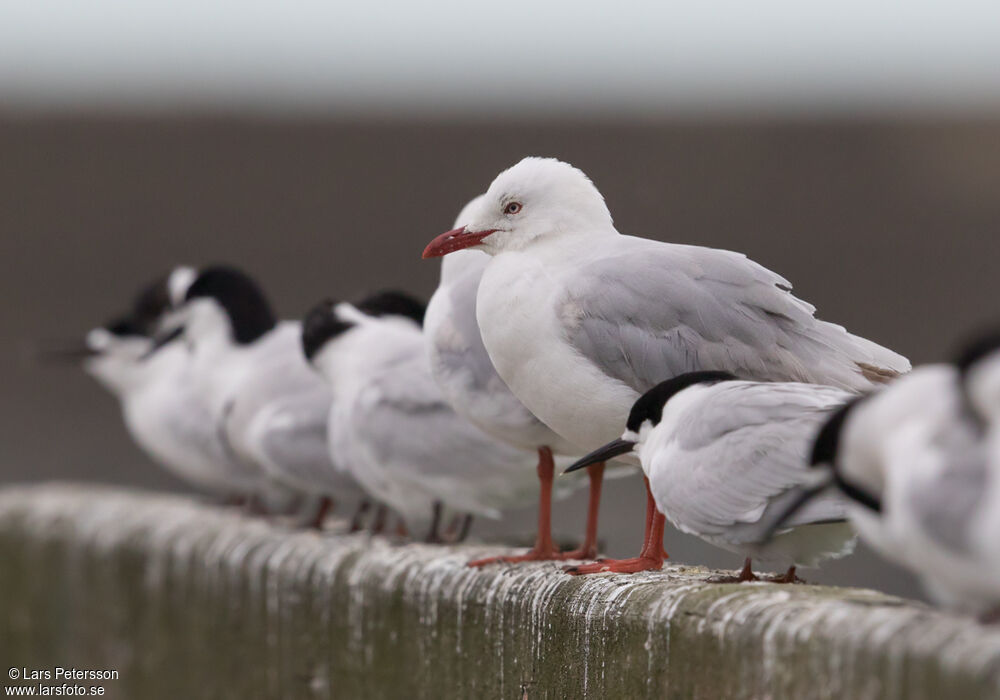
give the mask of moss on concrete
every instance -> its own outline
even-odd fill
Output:
[[[971,698],[1000,696],[1000,631],[867,590],[799,586],[707,584],[705,569],[675,566],[654,574],[566,577],[555,564],[469,569],[463,563],[493,548],[405,546],[366,536],[293,532],[184,498],[64,485],[0,490],[0,658],[10,666],[42,667],[55,665],[118,669],[122,680],[105,683],[111,697],[138,698],[525,698],[603,697],[748,698]]]

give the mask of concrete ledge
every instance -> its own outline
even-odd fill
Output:
[[[495,548],[398,546],[376,537],[290,532],[185,498],[70,485],[0,489],[0,663],[9,667],[69,666],[118,669],[121,680],[105,683],[112,698],[463,698],[666,697],[689,698],[971,698],[1000,696],[1000,631],[868,590],[800,586],[704,584],[705,569],[674,566],[656,574],[571,578],[552,565],[470,570],[463,563]]]

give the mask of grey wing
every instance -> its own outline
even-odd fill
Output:
[[[461,338],[463,351],[460,356],[452,357],[453,361],[468,369],[474,383],[474,387],[481,390],[486,390],[498,380],[502,382],[497,373],[483,343],[476,315],[476,303],[478,288],[481,280],[482,270],[474,268],[464,272],[449,289],[449,301],[452,312],[450,318],[457,334]]]
[[[555,444],[561,441],[517,399],[497,372],[483,342],[476,315],[476,299],[483,268],[489,259],[486,255],[484,264],[465,269],[447,291],[450,311],[447,320],[450,327],[443,329],[434,340],[433,360],[436,364],[435,373],[442,382],[442,387],[459,410],[486,430],[521,444]],[[447,385],[459,382],[457,387]]]
[[[494,516],[514,498],[533,487],[535,457],[533,453],[514,448],[490,437],[456,414],[444,398],[429,372],[422,356],[401,364],[373,381],[358,402],[354,423],[358,441],[364,444],[368,460],[398,479],[409,481],[414,487],[431,493],[456,509]]]
[[[629,242],[620,253],[595,259],[570,281],[567,295],[556,303],[569,340],[577,350],[618,380],[641,393],[670,376],[702,369],[726,370],[748,379],[813,382],[860,390],[910,369],[908,360],[863,338],[851,335],[842,327],[814,319],[814,307],[795,297],[787,280],[737,253],[707,248],[667,244],[626,237]]]
[[[265,411],[260,413],[255,421],[256,446],[261,458],[278,465],[288,465],[303,463],[332,468],[326,437],[326,432],[330,407],[330,397],[328,393],[311,392],[304,394],[292,395],[272,403]]]
[[[336,469],[332,462],[327,437],[327,429],[332,396],[326,383],[295,357],[289,362],[277,363],[258,373],[243,386],[235,398],[225,426],[225,433],[236,454],[257,463],[271,475],[301,489],[331,491],[354,489],[354,481],[347,473]]]
[[[727,383],[718,385],[704,401],[678,419],[669,448],[659,453],[649,475],[658,501],[679,528],[702,535],[726,535],[744,541],[757,541],[770,520],[767,515],[780,508],[797,487],[812,482],[814,475],[807,462],[814,435],[827,415],[850,396],[836,388],[811,385],[782,385]],[[844,519],[843,503],[834,496],[822,496],[804,508],[789,522],[789,526]],[[749,527],[734,531],[737,524]]]

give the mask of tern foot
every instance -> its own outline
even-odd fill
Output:
[[[780,584],[803,584],[807,582],[796,575],[796,567],[793,566],[788,569],[786,573],[782,574],[765,577],[764,580],[768,582]]]
[[[706,579],[706,582],[723,584],[732,583],[740,583],[760,581],[760,578],[753,573],[751,566],[751,561],[748,557],[738,575],[728,576],[713,576]]]
[[[573,575],[581,575],[601,573],[633,573],[652,570],[660,570],[664,562],[662,557],[642,556],[628,559],[609,559],[595,562],[590,564],[564,567],[564,572]]]
[[[989,610],[981,614],[977,618],[978,622],[983,625],[997,625],[1000,621],[1000,606]]]

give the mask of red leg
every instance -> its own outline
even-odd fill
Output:
[[[566,567],[565,572],[576,575],[609,572],[624,573],[633,573],[641,571],[661,569],[664,561],[663,539],[665,523],[665,517],[658,511],[653,497],[649,487],[648,479],[644,479],[647,493],[647,503],[646,526],[644,536],[644,543],[638,557],[618,560],[606,560],[585,565]]]
[[[334,506],[333,500],[327,497],[322,497],[320,501],[316,512],[313,518],[307,522],[307,526],[312,529],[318,530],[322,530],[327,516]]]
[[[456,542],[463,543],[468,536],[473,522],[473,516],[470,514],[466,514],[463,519],[456,538]]]
[[[752,561],[751,557],[746,557],[741,571],[736,576],[716,576],[710,577],[707,581],[711,583],[742,583],[758,581],[760,579],[753,573],[752,566]]]
[[[785,574],[767,577],[765,580],[773,583],[786,584],[803,583],[805,582],[796,575],[796,568],[794,565],[789,567]]]
[[[397,518],[397,522],[394,531],[395,536],[403,538],[409,538],[409,530],[404,519],[401,516]]]
[[[360,531],[363,526],[363,520],[371,506],[369,502],[365,500],[360,502],[351,522],[349,532],[354,533]]]
[[[436,501],[433,505],[432,510],[432,521],[425,539],[425,543],[436,544],[444,542],[440,532],[440,523],[442,515],[443,506],[440,501]]]
[[[538,525],[535,546],[524,555],[490,557],[469,562],[467,566],[478,567],[499,562],[507,562],[514,563],[528,561],[557,560],[563,558],[552,540],[551,525],[552,485],[554,474],[554,462],[551,450],[547,447],[538,448],[539,459],[537,469],[540,487]]]
[[[389,512],[388,507],[382,504],[377,506],[375,515],[371,527],[372,534],[382,534],[385,530],[387,523]]]
[[[588,467],[588,472],[590,483],[588,511],[584,543],[577,549],[563,553],[562,557],[566,559],[596,559],[597,553],[598,519],[605,463],[601,462]]]

